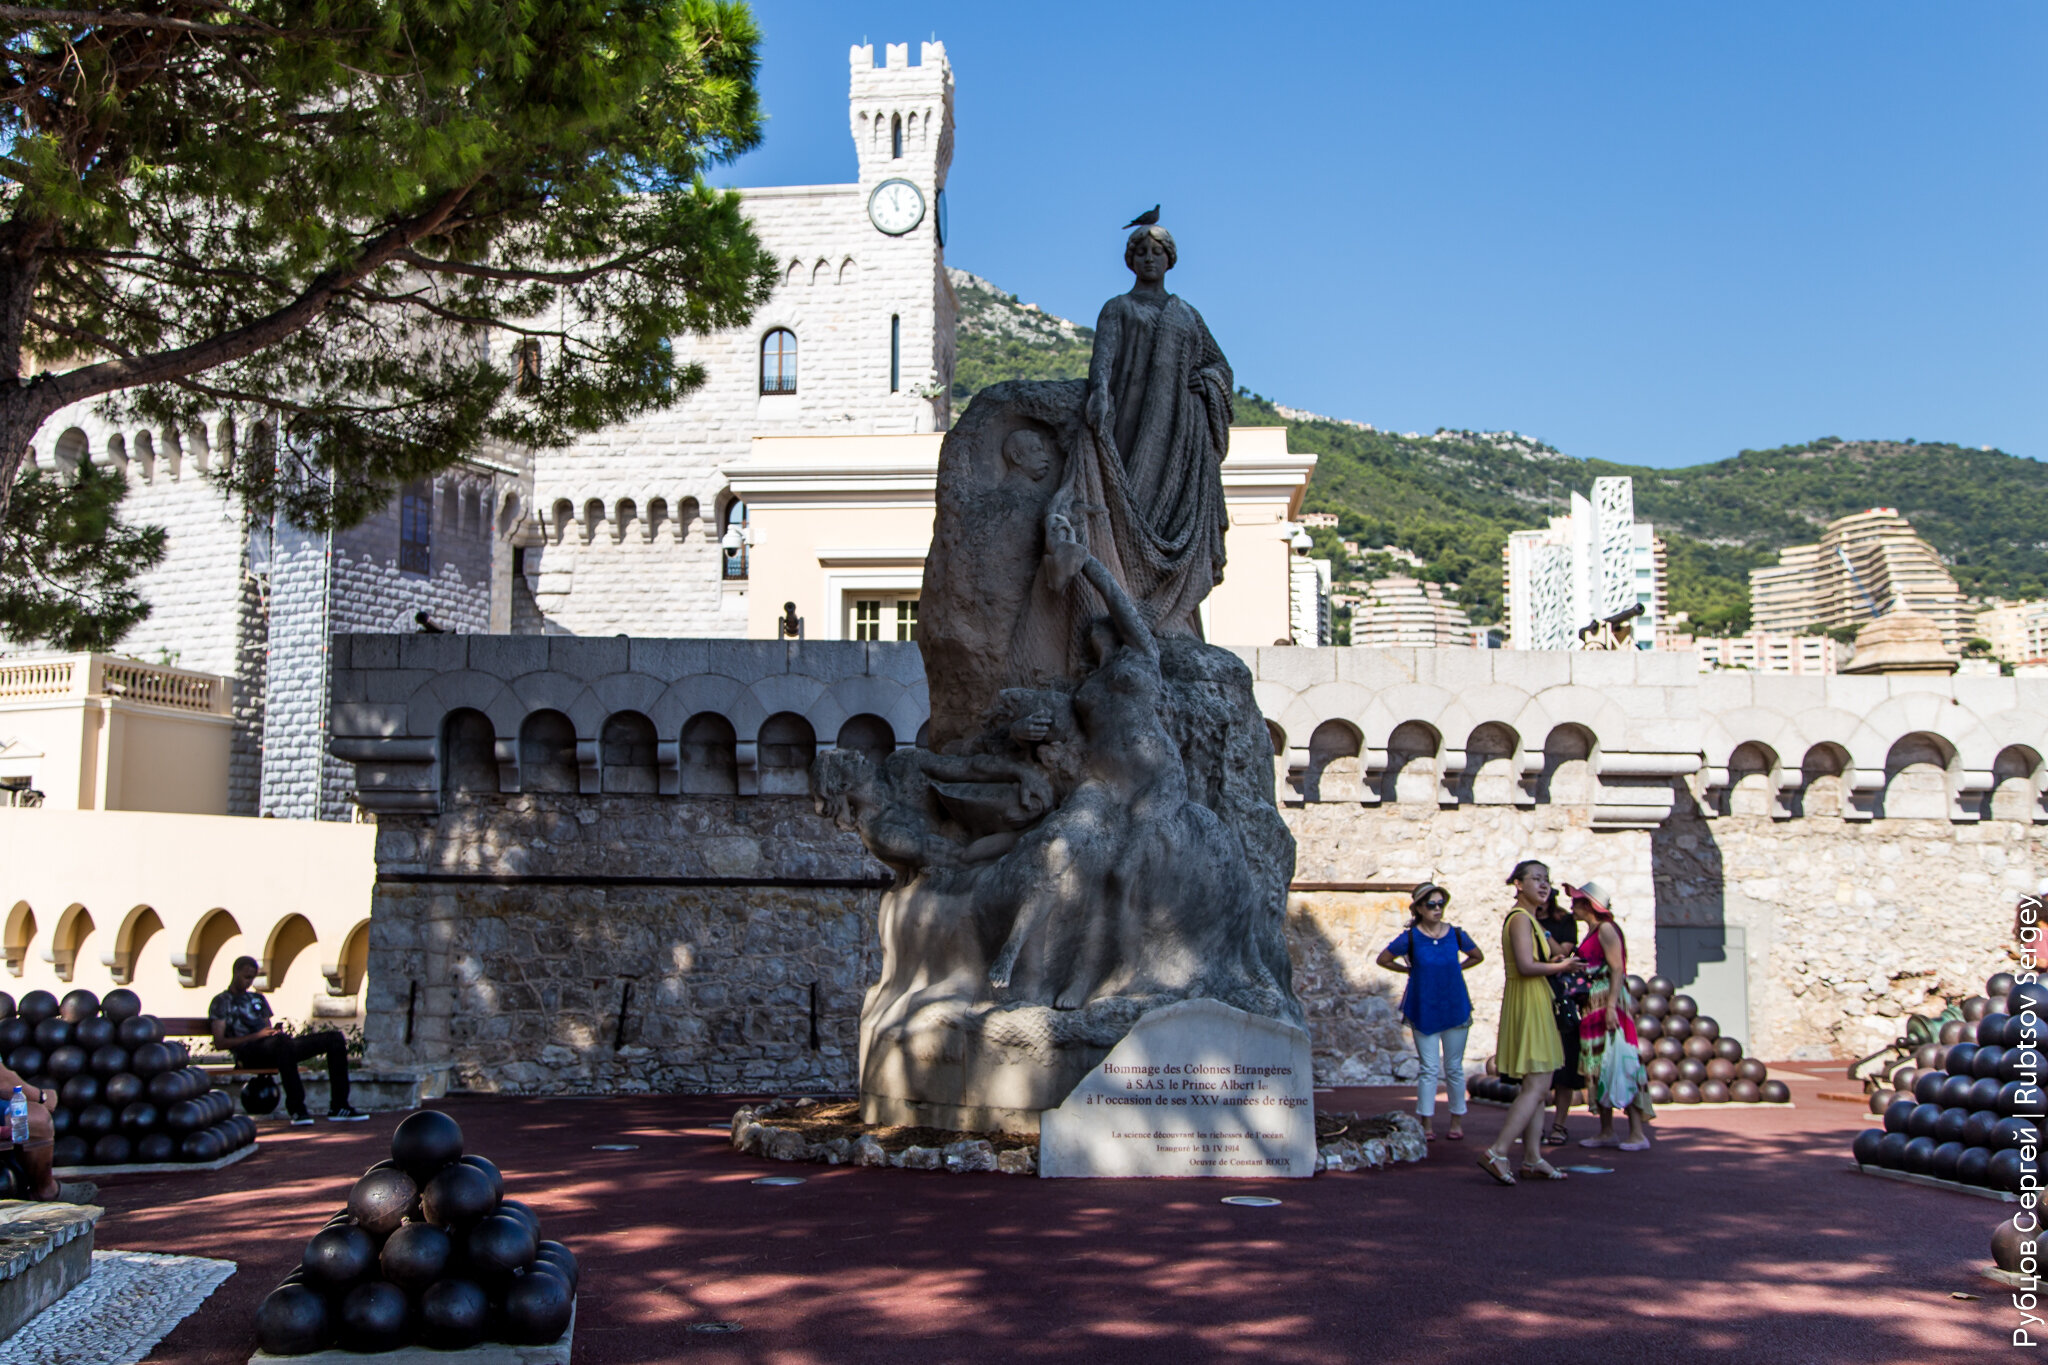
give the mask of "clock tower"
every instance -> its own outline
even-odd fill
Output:
[[[878,68],[871,43],[851,47],[850,123],[858,160],[862,211],[870,238],[861,251],[868,336],[861,338],[862,369],[889,392],[889,404],[922,430],[944,430],[949,424],[956,306],[944,263],[946,222],[945,183],[953,152],[953,79],[943,42],[923,42],[918,65],[910,65],[908,44],[886,44],[884,64]]]

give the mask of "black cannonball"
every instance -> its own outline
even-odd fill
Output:
[[[1966,1147],[1959,1141],[1949,1141],[1938,1145],[1932,1156],[1928,1173],[1939,1179],[1952,1181],[1956,1179],[1959,1160]]]
[[[2010,1051],[2030,1046],[2038,1047],[2042,1040],[2042,1020],[2037,1016],[2032,1019],[2024,1015],[2012,1015],[2007,1018],[1999,1041],[2001,1046]]]
[[[234,1100],[223,1090],[212,1090],[202,1096],[202,1103],[211,1104],[211,1121],[216,1124],[224,1123],[234,1114]]]
[[[1650,994],[1643,999],[1640,1006],[1641,1017],[1662,1021],[1670,1015],[1669,997],[1659,994]]]
[[[1789,1087],[1783,1080],[1768,1079],[1760,1083],[1759,1088],[1761,1100],[1770,1103],[1788,1103],[1792,1100]]]
[[[476,1154],[466,1154],[460,1158],[461,1164],[471,1166],[483,1172],[491,1183],[494,1205],[496,1200],[502,1199],[504,1192],[504,1179],[498,1167],[488,1159]]]
[[[123,1108],[143,1098],[144,1085],[140,1078],[130,1073],[123,1072],[110,1075],[104,1081],[102,1087],[102,1100],[115,1108]]]
[[[1974,1084],[1974,1079],[1966,1075],[1956,1075],[1951,1073],[1946,1075],[1937,1093],[1937,1101],[1946,1107],[1970,1107],[1971,1090]]]
[[[202,1129],[185,1134],[179,1145],[180,1155],[184,1160],[197,1163],[213,1162],[226,1154],[226,1147],[220,1135],[211,1129]]]
[[[211,1074],[196,1066],[187,1064],[184,1068],[184,1072],[192,1078],[193,1092],[194,1096],[203,1094],[214,1087]]]
[[[138,1138],[156,1128],[160,1124],[161,1115],[157,1107],[144,1100],[137,1100],[126,1105],[120,1110],[118,1120],[120,1129],[133,1137]]]
[[[75,1111],[73,1132],[90,1140],[116,1131],[118,1127],[118,1116],[111,1107],[101,1103],[94,1103],[82,1107]]]
[[[90,1143],[82,1136],[72,1134],[56,1139],[52,1151],[53,1165],[60,1167],[80,1166],[86,1164],[90,1155]]]
[[[538,1261],[549,1262],[562,1266],[568,1273],[572,1288],[580,1282],[580,1268],[575,1256],[565,1244],[555,1240],[542,1240],[537,1247],[536,1256]]]
[[[1688,995],[1680,994],[1674,994],[1671,998],[1671,1010],[1673,1014],[1691,1020],[1697,1017],[1698,1009],[1696,1001]]]
[[[171,1132],[179,1135],[190,1134],[205,1126],[205,1116],[204,1109],[197,1100],[187,1099],[172,1103],[164,1112],[165,1127]]]
[[[186,1079],[180,1070],[162,1070],[148,1077],[145,1083],[146,1094],[150,1100],[162,1107],[168,1107],[188,1099]],[[146,1048],[139,1051],[135,1064],[140,1065],[140,1052],[147,1052]]]
[[[249,1115],[267,1115],[275,1111],[281,1101],[281,1087],[274,1077],[267,1076],[257,1076],[244,1084],[241,1093],[241,1103]]]
[[[1711,1042],[1718,1040],[1721,1036],[1719,1023],[1711,1016],[1696,1016],[1692,1021],[1693,1036],[1702,1037]]]
[[[534,1258],[538,1241],[532,1229],[521,1219],[507,1214],[495,1214],[479,1221],[470,1228],[463,1240],[466,1266],[485,1285],[502,1284]]]
[[[1937,1035],[1940,1044],[1946,1046],[1962,1041],[1969,1026],[1959,1019],[1945,1021],[1940,1025]]]
[[[458,1161],[436,1172],[421,1191],[422,1214],[429,1223],[446,1228],[464,1227],[494,1212],[498,1201],[491,1180],[483,1171]]]
[[[2048,984],[2037,981],[2017,983],[2008,994],[2005,1003],[2005,1011],[2010,1015],[2017,1015],[2029,1008],[2037,1015],[2048,1015]],[[27,998],[24,996],[21,1013],[27,1015]]]
[[[1696,1085],[1703,1082],[1708,1078],[1705,1064],[1695,1057],[1686,1057],[1678,1063],[1679,1072],[1682,1080]]]
[[[1651,995],[1671,996],[1676,990],[1675,984],[1668,978],[1661,975],[1651,976],[1646,984],[1645,993]]]
[[[1654,1052],[1657,1057],[1675,1061],[1684,1056],[1683,1041],[1667,1035],[1657,1040],[1654,1045]]]
[[[1649,1079],[1668,1084],[1680,1078],[1677,1064],[1668,1059],[1659,1057],[1647,1064],[1646,1071]]]
[[[1940,1112],[1931,1135],[1940,1143],[1963,1140],[1969,1118],[1969,1111],[1961,1108],[1944,1108]]]
[[[136,1147],[136,1158],[139,1162],[151,1164],[167,1163],[176,1159],[178,1147],[176,1138],[165,1132],[157,1131],[145,1134],[138,1141]]]
[[[1658,1104],[1663,1104],[1672,1102],[1671,1086],[1665,1082],[1653,1080],[1648,1083],[1646,1089],[1653,1103]]]
[[[121,1165],[130,1163],[133,1156],[133,1145],[130,1137],[118,1132],[112,1132],[99,1137],[94,1141],[91,1159],[95,1165]]]
[[[1905,1133],[1909,1131],[1909,1123],[1918,1106],[1910,1097],[1894,1100],[1886,1109],[1884,1115],[1884,1128],[1887,1133]]]
[[[430,1223],[410,1223],[400,1226],[386,1241],[378,1259],[384,1279],[411,1292],[419,1292],[443,1277],[447,1270],[453,1253],[453,1243],[445,1230]]]
[[[33,1043],[34,1026],[19,1017],[0,1022],[0,1056],[10,1055],[18,1049]]]
[[[89,1061],[89,1067],[94,1074],[104,1078],[128,1072],[130,1064],[130,1055],[126,1049],[110,1044],[92,1051]]]
[[[514,1217],[526,1223],[538,1242],[540,1235],[540,1221],[538,1215],[528,1204],[516,1199],[505,1199],[500,1202],[497,1212]],[[1510,1086],[1506,1097],[1510,1102],[1519,1089],[1518,1085]]]
[[[397,1126],[391,1141],[391,1157],[417,1181],[424,1182],[443,1167],[457,1161],[462,1154],[462,1133],[456,1121],[445,1113],[437,1110],[420,1110],[410,1115]]]
[[[573,1309],[573,1291],[567,1280],[551,1274],[526,1274],[519,1277],[506,1292],[503,1312],[517,1343],[539,1345],[557,1340],[568,1327]]]
[[[1987,1169],[1987,1184],[1992,1188],[2018,1193],[2024,1167],[2021,1152],[2015,1147],[1994,1152],[1990,1157]]]
[[[282,1356],[309,1354],[326,1348],[332,1337],[332,1324],[328,1301],[320,1291],[302,1283],[282,1285],[264,1299],[257,1312],[256,1327],[259,1346],[266,1353]]]
[[[1737,1065],[1744,1059],[1742,1044],[1737,1040],[1723,1036],[1714,1041],[1715,1056]]]
[[[10,1157],[0,1161],[0,1199],[9,1200],[23,1199],[29,1192],[26,1186],[25,1175],[16,1158]]]
[[[2021,1273],[2025,1257],[2023,1245],[2039,1241],[2039,1218],[2029,1214],[2029,1230],[2023,1234],[2018,1225],[2017,1217],[2006,1220],[1993,1233],[1991,1243],[1992,1260],[1998,1269],[2015,1274]]]
[[[81,1073],[64,1080],[58,1088],[61,1102],[67,1107],[78,1110],[99,1102],[102,1091],[102,1084],[98,1078],[89,1074]]]
[[[59,1016],[67,1022],[75,1024],[98,1015],[100,1008],[99,997],[93,992],[80,988],[69,992],[63,997],[59,1007]]]
[[[2016,1150],[2024,1146],[2037,1145],[2039,1138],[2033,1124],[2026,1118],[2014,1116],[2000,1117],[1994,1127],[1990,1145],[1995,1150]]]
[[[1718,1056],[1706,1061],[1705,1065],[1708,1080],[1726,1085],[1737,1080],[1736,1066],[1734,1062]]]
[[[381,1238],[392,1233],[406,1217],[417,1212],[419,1191],[414,1181],[402,1170],[387,1168],[373,1170],[358,1180],[351,1190],[348,1200],[348,1212],[367,1233]]]
[[[1727,1084],[1719,1080],[1708,1079],[1699,1085],[1701,1102],[1716,1103],[1725,1103],[1731,1098]]]
[[[1979,1045],[2002,1045],[2006,1025],[2011,1017],[2001,1012],[1989,1012],[1976,1022],[1974,1038]]]
[[[1971,1074],[1973,1061],[1979,1049],[1978,1044],[1971,1042],[1961,1042],[1949,1048],[1940,1068],[1954,1074]]]
[[[1739,1078],[1727,1083],[1731,1099],[1745,1103],[1761,1102],[1761,1089],[1757,1083]]]
[[[181,1068],[190,1062],[190,1050],[184,1041],[176,1039],[166,1039],[164,1044],[170,1051],[173,1059],[172,1066]]]
[[[1989,1147],[2000,1116],[1993,1110],[1973,1110],[1966,1116],[1962,1139],[1966,1146]]]
[[[1931,1170],[1933,1155],[1939,1144],[1932,1137],[1922,1136],[1912,1138],[1908,1143],[1905,1150],[1903,1170],[1919,1174],[1928,1174]]]
[[[99,1001],[99,1011],[106,1018],[118,1024],[141,1014],[141,999],[132,989],[116,988]]]
[[[421,1294],[419,1302],[420,1338],[423,1344],[440,1350],[457,1350],[476,1345],[483,1340],[489,1313],[488,1297],[482,1287],[468,1280],[450,1279],[434,1283]]]
[[[1682,1080],[1671,1086],[1671,1100],[1676,1103],[1691,1104],[1700,1102],[1701,1097],[1699,1087],[1691,1081]]]
[[[409,1303],[404,1291],[391,1283],[370,1282],[351,1289],[341,1303],[337,1336],[342,1349],[362,1353],[374,1353],[393,1349],[404,1342],[409,1318]]]
[[[1948,1068],[1952,1074],[1968,1074],[1978,1078],[1996,1078],[2001,1067],[2006,1050],[2001,1044],[1981,1045],[1972,1052],[1965,1067],[1953,1065]]]
[[[324,1228],[309,1238],[302,1255],[302,1265],[311,1279],[324,1285],[339,1287],[356,1283],[370,1274],[375,1266],[377,1254],[371,1235],[361,1227],[344,1224]]]
[[[1691,1038],[1693,1031],[1692,1022],[1690,1018],[1675,1013],[1665,1016],[1663,1022],[1664,1036],[1669,1039],[1675,1039],[1683,1042]]]
[[[50,991],[38,989],[24,994],[18,1003],[17,1015],[33,1027],[48,1019],[56,1017],[59,1012],[59,1001]]]
[[[1913,1086],[1913,1092],[1916,1099],[1923,1103],[1938,1103],[1943,1084],[1949,1079],[1948,1073],[1940,1071],[1924,1071],[1916,1077]]]
[[[14,998],[11,994],[0,990],[0,1020],[11,1020],[16,1015],[16,1003]]]
[[[49,1018],[36,1025],[33,1036],[35,1044],[47,1052],[75,1043],[75,1025],[60,1018]]]
[[[171,1051],[160,1041],[140,1044],[132,1050],[131,1069],[146,1080],[152,1079],[157,1075],[172,1069],[173,1063]]]
[[[1695,1034],[1685,1041],[1685,1055],[1698,1060],[1705,1061],[1715,1058],[1716,1054],[1713,1041]]]
[[[71,1132],[75,1121],[74,1112],[60,1104],[51,1110],[53,1137],[63,1137]]]
[[[1912,1139],[1905,1132],[1888,1132],[1879,1147],[1876,1164],[1888,1169],[1904,1169],[1904,1150]]]
[[[2000,1103],[2003,1088],[1995,1076],[1976,1080],[1970,1085],[1967,1107],[1972,1110],[1996,1110]]]
[[[117,1026],[114,1021],[98,1016],[91,1016],[74,1023],[73,1041],[89,1053],[97,1049],[115,1043]]]
[[[1996,1103],[1990,1107],[2003,1116],[2019,1116],[2024,1109],[2039,1109],[2040,1089],[2023,1080],[2014,1080],[2001,1085]]]
[[[160,1041],[160,1027],[154,1019],[144,1016],[131,1016],[118,1021],[115,1026],[115,1036],[112,1041],[131,1051]]]
[[[1957,1166],[1956,1180],[1961,1183],[1983,1187],[1989,1183],[1989,1167],[1992,1154],[1986,1147],[1966,1146]]]
[[[61,1083],[88,1070],[90,1057],[86,1050],[74,1044],[68,1044],[51,1050],[45,1059],[45,1067],[50,1075]]]

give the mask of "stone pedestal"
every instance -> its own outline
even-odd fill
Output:
[[[1041,1116],[1039,1170],[1044,1177],[1164,1176],[1309,1177],[1316,1171],[1316,1152],[1310,1048],[1303,1029],[1207,999],[1192,999],[1149,1011],[1060,1105]]]
[[[0,1201],[0,1342],[90,1277],[95,1225],[104,1211],[97,1206],[27,1201]]]

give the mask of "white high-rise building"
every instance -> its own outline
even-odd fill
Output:
[[[1666,599],[1663,547],[1650,524],[1635,521],[1630,477],[1596,478],[1592,500],[1573,492],[1568,516],[1550,518],[1547,528],[1512,533],[1504,550],[1509,647],[1516,649],[1581,649],[1581,633],[1639,604],[1643,613],[1627,623],[1635,649],[1652,649]]]

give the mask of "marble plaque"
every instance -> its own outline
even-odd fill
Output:
[[[1179,1002],[1147,1013],[1059,1107],[1042,1113],[1039,1168],[1043,1177],[1308,1177],[1314,1173],[1316,1156],[1310,1047],[1305,1030],[1204,998]]]

